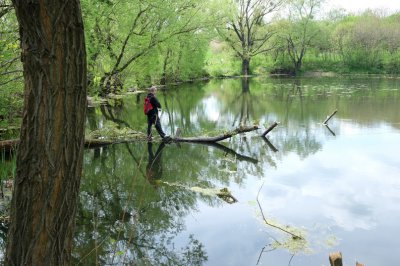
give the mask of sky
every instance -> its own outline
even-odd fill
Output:
[[[326,5],[325,9],[338,8],[342,7],[351,12],[356,12],[356,13],[364,11],[367,9],[385,9],[390,13],[392,13],[396,11],[400,11],[400,0],[326,0]]]

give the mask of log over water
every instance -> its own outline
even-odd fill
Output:
[[[252,131],[259,129],[259,127],[254,125],[254,126],[241,127],[237,128],[232,131],[224,133],[221,135],[213,137],[199,136],[201,137],[171,137],[167,142],[182,142],[205,143],[215,143],[222,140],[230,138],[238,134],[244,133]],[[121,143],[125,143],[140,140],[142,140],[136,136],[135,138],[129,139],[114,140],[106,139],[85,139],[85,148],[95,148],[108,145]],[[0,141],[0,151],[7,153],[11,153],[11,152],[15,151],[19,143],[19,139],[8,140]],[[143,141],[147,138],[143,137]]]
[[[254,125],[255,126],[241,127],[237,128],[231,132],[227,132],[221,135],[213,137],[202,136],[198,137],[171,137],[171,141],[176,142],[183,142],[204,143],[213,143],[226,139],[233,137],[235,135],[242,133],[253,131],[259,129],[259,127]]]

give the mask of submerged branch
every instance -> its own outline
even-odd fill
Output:
[[[270,226],[280,230],[292,236],[293,239],[303,239],[303,237],[295,234],[287,230],[282,227],[273,224],[268,221],[265,216],[261,205],[259,199],[259,195],[262,188],[264,184],[264,182],[260,187],[258,191],[256,200],[260,210],[262,216],[265,223]]]
[[[264,246],[261,251],[258,258],[256,265],[259,265],[259,263],[261,259],[263,253],[270,252],[276,250],[276,247],[270,248],[272,249],[265,250],[267,246]]]

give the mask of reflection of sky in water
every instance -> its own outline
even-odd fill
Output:
[[[196,128],[197,130],[201,131],[202,129],[200,123],[202,121],[207,121],[212,123],[214,122],[218,122],[220,115],[218,100],[215,96],[212,95],[202,99],[200,103],[195,108],[195,110],[190,113],[190,116],[191,126]]]
[[[218,105],[218,100],[216,97],[212,96],[209,97],[204,99],[203,98],[202,104],[207,112],[206,113],[207,119],[214,122],[218,121],[220,115],[220,111],[218,109],[219,103]]]
[[[248,177],[244,186],[230,188],[239,200],[239,204],[218,208],[202,207],[199,214],[189,218],[188,231],[194,232],[206,246],[210,265],[255,265],[262,247],[271,242],[270,234],[283,237],[279,231],[264,226],[258,212],[258,208],[254,203],[258,189],[265,181],[259,198],[267,217],[278,220],[281,224],[304,228],[308,233],[311,249],[315,252],[297,255],[293,258],[291,265],[328,265],[327,255],[333,251],[342,251],[346,265],[352,265],[358,260],[369,265],[394,265],[396,260],[393,255],[400,253],[400,240],[396,238],[400,233],[400,229],[397,222],[400,218],[400,160],[398,154],[400,143],[400,135],[395,129],[383,124],[368,128],[355,126],[348,121],[334,122],[338,136],[325,139],[321,150],[305,158],[300,158],[295,152],[289,152],[278,163],[277,168],[271,168],[268,164],[263,167],[268,169],[263,177]],[[290,259],[290,254],[284,250],[263,253],[262,258],[264,265],[287,265]],[[332,247],[327,244],[332,237],[337,245]],[[387,248],[379,248],[380,243]]]

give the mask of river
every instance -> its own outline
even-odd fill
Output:
[[[183,136],[215,136],[243,125],[258,124],[262,129],[233,137],[220,143],[222,146],[182,143],[164,144],[156,140],[150,143],[139,141],[86,150],[73,256],[76,264],[93,265],[288,265],[296,266],[329,265],[328,256],[330,252],[341,251],[346,265],[355,265],[356,260],[369,266],[398,265],[400,250],[400,130],[400,79],[369,76],[345,77],[311,78],[252,78],[248,83],[240,79],[222,79],[181,85],[158,91],[157,95],[162,105],[161,124],[168,134],[174,135],[178,128]],[[143,114],[143,94],[128,96],[110,106],[91,108],[88,114],[87,132],[115,123],[122,127],[128,126],[142,132],[146,131],[146,118]],[[238,202],[231,203],[217,196],[215,192],[226,187]],[[280,123],[264,139],[259,135],[275,121]],[[335,110],[339,111],[329,121],[327,127],[321,123]],[[296,238],[281,229],[300,236]]]

